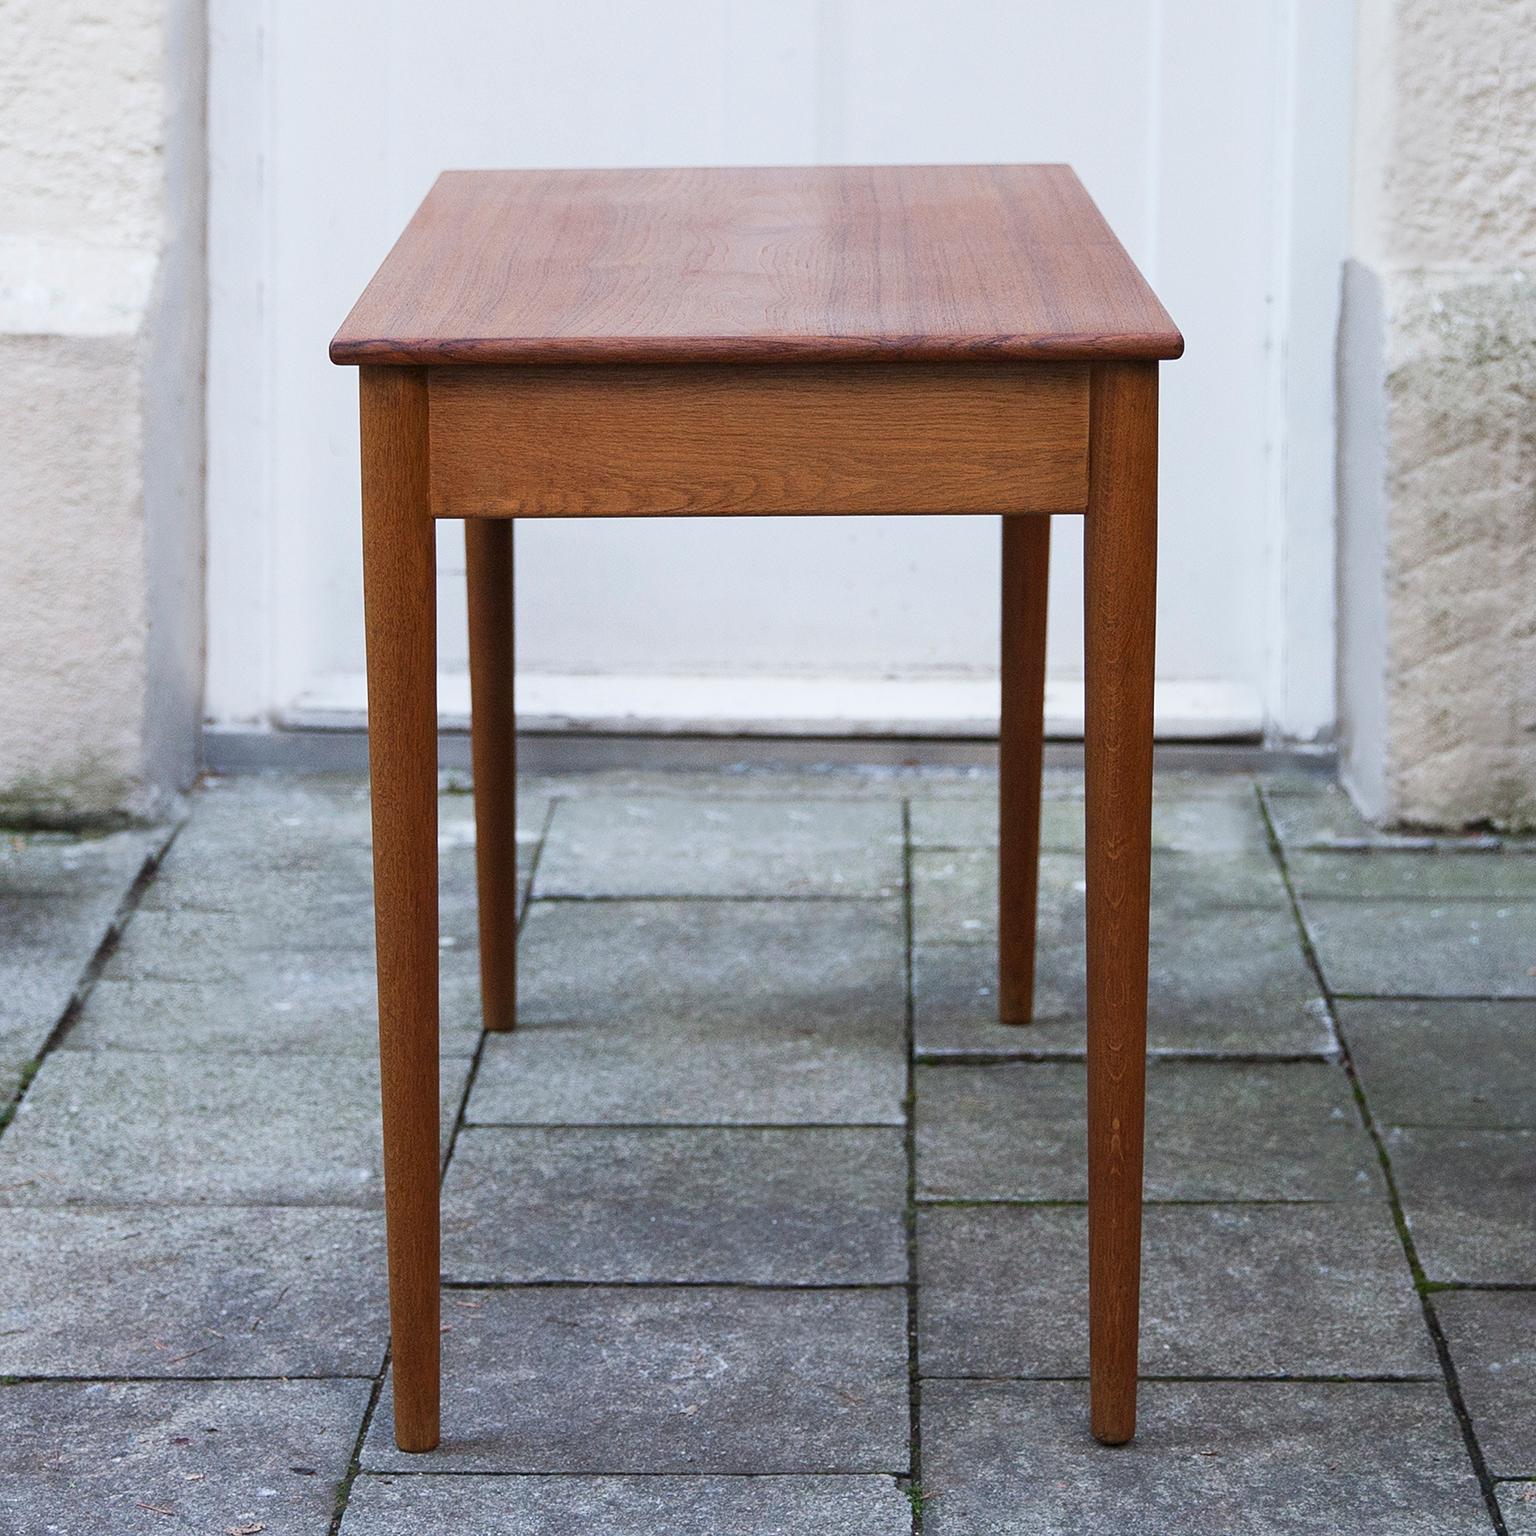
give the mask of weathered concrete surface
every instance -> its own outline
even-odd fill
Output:
[[[1449,852],[1394,852],[1391,857],[1352,857],[1346,854],[1303,851],[1288,853],[1287,864],[1296,891],[1303,897],[1358,899],[1514,898],[1528,900],[1536,898],[1536,859],[1527,854],[1490,851],[1459,855]]]
[[[1514,1283],[1536,1285],[1536,1221],[1533,1217],[1532,1193],[1536,1188],[1536,1130],[1505,1131],[1426,1128],[1392,1128],[1385,1137],[1406,1219],[1426,1274],[1430,1280],[1480,1284]]]
[[[444,1451],[407,1459],[392,1451],[386,1389],[345,1519],[347,1532],[448,1529],[528,1536],[584,1528],[767,1533],[905,1531],[911,1367],[906,1191],[969,1203],[920,1207],[917,1363],[927,1372],[1080,1374],[1087,1366],[1082,1205],[1006,1203],[1081,1195],[1082,1012],[1011,1031],[963,1013],[996,962],[988,939],[908,949],[906,889],[886,898],[552,899],[527,912],[520,1029],[483,1043],[475,1101],[446,1175]],[[146,889],[116,952],[0,1138],[0,1374],[54,1379],[12,1447],[25,1458],[95,1377],[119,1378],[59,1442],[65,1484],[23,1466],[29,1515],[66,1487],[68,1536],[142,1471],[158,1507],[168,1451],[146,1419],[204,1390],[267,1447],[201,1465],[224,1504],[180,1503],[195,1526],[327,1532],[330,1490],[386,1357],[383,1245],[378,1201],[371,948],[331,919],[367,905],[367,800],[357,779],[225,783],[198,797],[172,857]],[[1145,1365],[1150,1374],[1278,1379],[1146,1383],[1139,1446],[1122,1454],[1089,1446],[1078,1383],[1004,1383],[1039,1415],[945,1425],[944,1394],[993,1388],[923,1378],[925,1526],[932,1532],[1071,1530],[1090,1515],[1119,1529],[1196,1530],[1216,1510],[1223,1530],[1462,1531],[1471,1477],[1374,1157],[1337,1062],[1286,1059],[1333,1046],[1277,865],[1250,844],[1251,783],[1183,791],[1213,815],[1163,826],[1192,846],[1161,849],[1154,1043],[1201,1055],[1151,1065],[1150,1190],[1180,1203],[1148,1207]],[[1530,1173],[1523,1166],[1527,1003],[1343,1003],[1368,1112],[1385,1135],[1414,1239],[1426,1264],[1507,1285],[1524,1277]],[[527,793],[531,865],[546,791],[578,803],[665,801],[678,835],[644,850],[655,881],[687,881],[715,804],[754,801],[775,817],[804,790],[835,810],[872,806],[866,848],[830,813],[823,831],[846,868],[880,860],[901,793],[922,791],[945,847],[916,850],[915,867],[961,852],[969,875],[927,909],[940,922],[987,910],[986,797],[967,781],[829,776],[578,778]],[[1327,853],[1352,865],[1342,890],[1319,868],[1334,907],[1518,905],[1498,874],[1516,854],[1413,853]],[[1503,1468],[1520,1465],[1497,1363],[1520,1390],[1520,1333],[1471,1314],[1485,1298],[1433,1292],[1475,1418]],[[444,948],[446,1078],[463,1075],[479,1038],[472,928]],[[37,839],[17,911],[89,897],[94,876],[71,840]],[[472,804],[451,794],[441,801],[445,911],[472,914]],[[914,1004],[919,1051],[994,1049],[1061,1060],[920,1065],[906,1103],[908,1009]],[[1050,860],[1047,934],[1081,922],[1076,856]],[[1081,988],[1081,938],[1046,945],[1041,995]],[[1327,799],[1300,780],[1271,786],[1270,803],[1309,804],[1322,846]],[[950,962],[948,1041],[934,1016],[934,956]],[[761,881],[768,844],[741,852],[738,883]],[[335,1415],[300,1394],[317,1382],[338,1393]],[[1286,1374],[1427,1380],[1287,1382]],[[903,1132],[915,1109],[918,1163],[909,1166]],[[1522,1484],[1501,1489],[1518,1531]],[[796,854],[813,871],[819,831]]]
[[[1441,1292],[1434,1295],[1432,1304],[1447,1341],[1467,1408],[1492,1476],[1536,1478],[1536,1366],[1536,1292]]]
[[[1431,1375],[1437,1366],[1387,1206],[1362,1204],[1150,1206],[1144,1220],[1141,1370],[1149,1376]],[[925,1376],[1076,1376],[1087,1371],[1087,1219],[1081,1206],[987,1206],[922,1209],[918,1219],[920,1365]]]
[[[109,1211],[16,1208],[3,1212],[6,1262],[0,1266],[0,1375],[93,1377],[368,1376],[379,1371],[386,1339],[383,1222],[376,1212],[330,1208],[228,1207],[203,1211],[156,1207]]]
[[[1304,898],[1301,906],[1328,987],[1344,995],[1517,998],[1536,997],[1536,900],[1469,898],[1455,901],[1387,900],[1364,901]]]
[[[116,922],[121,906],[146,863],[164,846],[169,830],[119,832],[101,837],[0,833],[0,1065],[0,1109],[4,1108],[73,1000],[89,965]]]
[[[900,1122],[905,1084],[903,927],[899,902],[563,902],[533,905],[522,936],[519,1028],[488,1042],[467,1112],[471,1122],[502,1124]]]
[[[1268,853],[1207,854],[1162,852],[1154,854],[1149,970],[1149,1038],[1154,1049],[1201,1053],[1329,1054],[1334,1046],[1313,974],[1296,942],[1293,912],[1280,872]],[[918,852],[912,854],[915,1028],[922,1054],[1018,1054],[1081,1049],[1086,999],[1084,934],[1086,883],[1081,858],[1064,853],[1042,856],[1037,935],[1035,1023],[1027,1028],[998,1026],[995,1021],[996,853],[988,847]]]
[[[244,964],[201,981],[176,979],[184,964],[136,938],[127,961],[116,958],[91,991],[78,1018],[59,1046],[66,1051],[92,1050],[248,1054],[279,1056],[377,1055],[378,1046],[376,979],[371,949],[354,953],[259,953],[246,956]],[[440,968],[440,1049],[444,1055],[469,1055],[481,1036],[478,961],[468,948],[443,952]]]
[[[1377,1121],[1383,1124],[1478,1129],[1536,1129],[1536,1002],[1403,1001],[1354,1001],[1338,1004],[1340,1025],[1349,1040],[1352,1059]]]
[[[1308,782],[1277,788],[1266,787],[1263,793],[1267,813],[1285,849],[1342,852],[1378,850],[1431,851],[1444,842],[1463,847],[1499,841],[1487,834],[1441,833],[1379,826],[1364,818],[1347,791],[1337,784]]]
[[[929,1382],[922,1403],[924,1531],[932,1536],[1096,1536],[1109,1530],[1128,1536],[1270,1536],[1277,1532],[1349,1532],[1353,1536],[1487,1536],[1489,1519],[1440,1383],[1148,1383],[1143,1387],[1137,1441],[1127,1450],[1098,1447],[1083,1430],[1087,1389],[1079,1384],[1035,1382]]]
[[[1512,1481],[1499,1484],[1496,1496],[1505,1522],[1508,1536],[1536,1536],[1536,1481]]]
[[[372,943],[371,807],[365,788],[353,780],[317,775],[295,781],[286,800],[264,779],[219,780],[207,788],[209,812],[186,827],[144,900],[144,910],[227,914],[262,919],[268,945],[283,926],[323,930],[319,943]],[[471,801],[464,794],[444,793],[438,799],[439,911],[463,921],[461,913],[473,917],[475,890],[475,826]],[[549,804],[537,796],[521,795],[517,807],[518,856],[525,889]],[[230,879],[231,868],[240,870],[240,879]]]
[[[1148,1069],[1146,1198],[1156,1200],[1305,1200],[1384,1199],[1385,1189],[1375,1148],[1364,1130],[1342,1067],[1298,1062],[1269,1067],[1249,1063],[1153,1061]],[[917,1068],[915,1114],[919,1200],[1086,1200],[1087,1184],[1084,1121],[1087,1091],[1086,1067],[1071,1061]]]
[[[341,1529],[342,1536],[415,1536],[419,1533],[471,1529],[483,1536],[572,1536],[582,1532],[607,1536],[773,1536],[909,1536],[912,1506],[893,1478],[874,1477],[707,1477],[655,1475],[639,1477],[398,1476],[364,1474],[353,1485]]]
[[[1152,844],[1157,850],[1199,853],[1265,853],[1268,835],[1253,784],[1240,778],[1158,775],[1152,817]],[[996,848],[999,837],[996,796],[966,799],[912,800],[910,816],[912,846],[923,849]],[[1064,781],[1060,775],[1046,775],[1042,800],[1041,847],[1045,852],[1081,852],[1085,847],[1085,803],[1080,775]]]
[[[96,1531],[117,1536],[149,1536],[168,1531],[222,1531],[243,1527],[266,1536],[325,1536],[368,1402],[369,1381],[304,1381],[245,1382],[26,1382],[0,1388],[0,1504],[7,1536],[62,1536]]]
[[[583,1287],[454,1292],[446,1309],[444,1439],[431,1461],[434,1470],[495,1472],[901,1473],[908,1467],[908,1396],[905,1293],[902,1289],[819,1291]],[[391,1398],[387,1388],[362,1453],[365,1470],[417,1470],[422,1461],[396,1451],[390,1434]]]
[[[784,1285],[906,1283],[908,1265],[904,1225],[907,1165],[900,1129],[858,1130],[802,1127],[770,1130],[715,1127],[704,1129],[551,1128],[465,1130],[444,1187],[444,1276],[457,1282],[715,1282]]]
[[[1338,1047],[1314,977],[1278,915],[1259,913],[1189,924],[1159,947],[1149,977],[1149,1051],[1209,1056],[1330,1058]],[[1081,938],[1040,953],[1037,961],[1035,1022],[1025,1027],[997,1023],[995,947],[933,946],[913,951],[915,1040],[920,1059],[1081,1054],[1085,1051],[1085,992]]]
[[[536,880],[536,896],[890,897],[900,889],[902,832],[899,808],[887,802],[716,800],[702,806],[676,800],[590,800],[559,804],[552,819]]]
[[[1290,903],[1280,871],[1267,850],[1261,853],[1222,855],[1154,853],[1152,872],[1152,919],[1155,941],[1166,941],[1175,926],[1215,914],[1260,913],[1289,917]],[[917,946],[995,942],[997,930],[997,853],[992,848],[935,851],[917,849],[912,856],[913,940]],[[1041,944],[1047,950],[1077,940],[1085,906],[1086,873],[1082,857],[1070,854],[1044,854],[1039,868]]]
[[[379,1064],[365,1057],[274,1059],[254,1054],[238,1056],[60,1051],[45,1061],[0,1145],[0,1207],[80,1205],[381,1205],[382,1197]],[[464,1058],[446,1058],[439,1066],[440,1131],[444,1150],[456,1119],[469,1066]]]

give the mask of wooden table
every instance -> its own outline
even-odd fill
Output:
[[[516,518],[1002,513],[1002,709],[1000,779],[1000,1018],[1024,1026],[1032,1012],[1049,514],[1085,516],[1088,1139],[1092,1430],[1103,1442],[1125,1442],[1135,1432],[1152,747],[1158,361],[1180,355],[1182,338],[1068,167],[997,166],[445,173],[437,182],[332,342],[332,360],[360,366],[364,570],[395,1429],[401,1450],[428,1451],[439,1442],[438,983],[434,520],[466,518],[474,776],[484,1019],[489,1030],[514,1026],[517,905],[511,531]]]

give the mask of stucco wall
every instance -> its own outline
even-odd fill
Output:
[[[1346,280],[1341,375],[1341,701],[1345,776],[1365,810],[1384,821],[1434,825],[1536,825],[1536,0],[1361,0],[1353,267]]]
[[[109,7],[77,0],[0,0],[0,302],[0,633],[0,816],[44,821],[155,814],[195,770],[201,664],[204,21],[196,0],[119,0]]]

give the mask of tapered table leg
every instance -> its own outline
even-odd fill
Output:
[[[1155,363],[1114,363],[1094,368],[1090,412],[1090,488],[1085,521],[1087,924],[1087,1023],[1091,1393],[1093,1434],[1108,1444],[1125,1443],[1135,1432],[1139,1302],[1150,866],[1156,542],[1157,368]]]
[[[1046,515],[1015,515],[1002,517],[1001,694],[999,770],[999,1018],[1002,1023],[1027,1024],[1033,1018],[1038,890],[1048,574],[1051,520]]]
[[[405,1451],[430,1451],[439,1439],[439,1303],[438,942],[435,585],[435,530],[428,506],[426,374],[418,369],[371,366],[360,369],[364,576],[384,1157],[396,1442]]]
[[[514,673],[513,527],[511,519],[470,519],[465,523],[471,701],[471,742],[474,788],[482,1013],[486,1029],[503,1032],[514,1027],[516,1013],[518,898]]]

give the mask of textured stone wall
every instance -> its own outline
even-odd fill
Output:
[[[0,817],[60,821],[156,814],[195,771],[201,661],[204,43],[203,7],[192,0],[0,0],[0,304],[0,675]]]
[[[1366,811],[1384,821],[1431,825],[1536,826],[1536,0],[1364,0],[1361,11],[1354,266],[1345,287],[1342,372],[1341,718],[1346,778]]]

